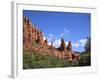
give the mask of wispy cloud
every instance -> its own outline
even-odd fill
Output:
[[[54,35],[53,34],[49,34],[47,37],[48,41],[52,41],[54,37]]]
[[[80,47],[84,47],[86,43],[87,39],[80,39],[79,41],[75,42],[72,43],[72,46],[76,48]]]
[[[48,34],[47,39],[48,39],[48,43],[50,46],[52,41],[53,43],[53,44],[56,48],[60,46],[61,42],[61,38],[65,38],[63,37],[65,36],[70,32],[65,28],[64,28],[62,33],[58,35],[55,36],[55,34]],[[65,41],[67,45],[69,43]],[[44,38],[45,40],[45,37]]]
[[[68,31],[65,27],[64,29],[64,33],[68,34],[69,33],[69,29]]]
[[[81,46],[85,46],[87,39],[83,39],[79,40],[79,42]]]
[[[53,44],[56,48],[60,47],[61,41],[61,39],[56,39],[58,40],[54,40]],[[65,41],[66,45],[67,45],[69,44],[67,43],[69,42]],[[68,46],[66,46],[66,47],[67,47]]]
[[[48,39],[48,44],[51,45],[51,42],[53,42],[53,44],[57,49],[60,45],[61,44],[61,38],[63,38],[66,37],[66,35],[68,35],[69,34],[69,30],[65,28],[63,29],[63,32],[61,34],[58,35],[55,35],[55,34],[48,34],[47,39]],[[86,43],[87,39],[81,39],[75,42],[73,42],[73,40],[72,40],[72,46],[73,46],[73,48],[77,49],[81,47],[84,47]],[[65,40],[66,45],[68,45],[68,41]],[[44,39],[46,39],[45,36]],[[66,46],[67,47],[67,46]]]
[[[54,34],[48,34],[47,38],[48,40],[48,44],[51,45],[51,42],[54,42],[56,37]]]
[[[73,47],[77,48],[81,45],[77,42],[76,42],[72,43],[72,45]]]
[[[60,37],[64,36],[64,33],[62,33],[58,36]]]
[[[62,32],[62,33],[59,34],[55,36],[55,34],[51,34],[53,33],[47,35],[48,42],[49,41],[54,41],[60,39],[65,37],[63,36],[65,36],[69,33],[69,29],[68,31],[65,27]]]
[[[47,39],[45,38],[47,37],[43,36],[43,40]]]
[[[60,36],[58,37],[63,37],[69,33],[69,30],[65,28],[64,28],[62,33],[58,35]]]
[[[59,47],[61,43],[61,39],[57,39],[59,40],[55,40],[53,43],[53,44],[57,49]]]

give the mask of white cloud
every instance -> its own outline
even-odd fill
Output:
[[[53,46],[57,47],[56,48],[60,47],[61,41],[61,39],[57,39],[53,41]],[[69,42],[65,41],[66,45],[67,48],[68,43]],[[50,42],[50,44],[51,44],[51,43]]]
[[[49,33],[48,38],[50,41],[54,38],[54,34],[50,34]]]
[[[61,39],[56,39],[58,40],[54,40],[53,44],[57,49],[59,47],[61,43]]]
[[[59,47],[61,43],[61,39],[52,40],[54,41],[50,40],[50,38],[46,38],[48,39],[48,43],[50,46],[52,41],[53,42],[53,47],[54,45],[57,49]]]
[[[75,42],[72,43],[72,46],[76,48],[80,47],[84,47],[87,40],[88,39],[80,39],[79,41]]]
[[[64,36],[64,33],[62,33],[59,35],[60,37]]]
[[[77,48],[81,45],[77,42],[74,42],[72,45],[73,47]]]
[[[72,46],[76,48],[83,47],[84,47],[87,39],[80,39],[80,40],[76,42],[72,42]],[[59,47],[61,43],[61,39],[60,38],[53,41],[53,47],[54,45],[57,49]],[[69,42],[67,41],[65,41],[66,45],[66,48]],[[48,45],[51,45],[51,41],[47,42],[50,44]]]
[[[85,46],[87,39],[83,39],[79,40],[79,42],[81,46]]]
[[[69,33],[69,29],[68,31],[65,27],[64,29],[64,33],[68,34]]]
[[[59,36],[59,37],[63,37],[65,36],[69,33],[69,29],[68,31],[65,27],[63,31]]]
[[[64,28],[62,33],[57,36],[56,34],[56,36],[53,34],[48,34],[47,38],[49,43],[51,44],[51,42],[58,42],[58,40],[67,35],[65,34],[68,34],[70,32],[65,28]]]
[[[61,38],[65,36],[67,36],[65,35],[69,33],[69,31],[65,28],[64,27],[64,32],[57,36],[53,35],[55,34],[49,34],[47,37],[49,46],[50,44],[51,46],[51,42],[53,42],[53,47],[54,45],[57,49],[60,45],[61,43]],[[87,40],[88,39],[81,39],[75,42],[72,42],[72,46],[75,48],[84,47]],[[69,42],[65,41],[66,45],[67,45],[69,44],[67,43]],[[46,37],[43,38],[46,39]],[[66,47],[67,47],[68,46],[66,46]]]
[[[55,35],[54,34],[49,34],[47,37],[48,43],[50,46],[52,41],[53,43],[55,39]]]
[[[54,45],[57,49],[60,45],[61,43],[61,38],[57,39],[55,39],[53,40],[54,35],[50,35],[47,39],[48,39],[48,43],[50,46],[52,41],[53,43],[53,47]],[[80,40],[76,42],[72,42],[72,46],[76,48],[83,47],[84,47],[87,39],[80,39]],[[66,48],[69,42],[65,41],[66,45]]]
[[[54,36],[54,34],[50,34],[47,36],[52,37]]]
[[[47,37],[43,36],[43,40],[47,39],[45,38]]]
[[[47,37],[48,41],[52,42],[53,41],[55,36],[53,35],[55,34],[49,34]]]
[[[66,45],[67,46],[69,42],[65,41]]]
[[[48,45],[51,45],[51,43],[52,42],[48,41]]]

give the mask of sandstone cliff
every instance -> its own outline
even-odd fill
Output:
[[[59,48],[55,48],[55,45],[54,47],[51,41],[51,45],[48,45],[48,41],[46,38],[44,41],[43,36],[43,34],[41,30],[37,29],[37,27],[31,23],[31,22],[27,17],[23,17],[23,50],[30,52],[32,52],[42,55],[51,55],[67,60],[79,60],[79,54],[74,53],[72,50],[72,45],[70,40],[69,43],[67,47],[66,48],[66,44],[63,38],[61,40],[61,44]]]

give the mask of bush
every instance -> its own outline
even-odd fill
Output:
[[[35,53],[24,52],[23,57],[23,69],[29,69],[42,68],[50,68],[63,67],[69,67],[76,66],[76,64],[73,64],[72,61],[71,61],[60,59],[56,57],[48,55],[47,56],[43,56],[39,54]]]
[[[80,55],[79,66],[91,66],[91,57],[90,53],[84,53]]]

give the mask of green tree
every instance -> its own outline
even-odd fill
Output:
[[[91,64],[91,38],[89,37],[87,37],[87,39],[86,43],[84,47],[85,48],[85,52],[84,52],[81,54],[80,55],[79,66],[90,66]]]
[[[85,47],[85,52],[88,53],[92,52],[91,51],[91,38],[89,37],[87,37],[87,39],[84,49]]]

